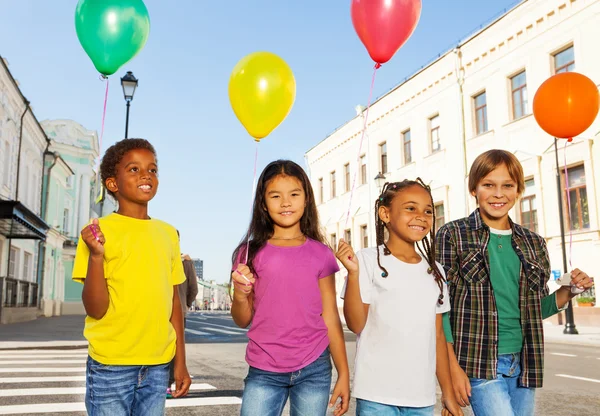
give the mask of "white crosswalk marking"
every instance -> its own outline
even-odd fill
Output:
[[[0,350],[0,415],[26,415],[71,413],[84,416],[86,411],[84,401],[86,389],[85,364],[88,350],[80,349],[78,350]],[[233,396],[200,397],[204,391],[216,391],[218,387],[205,383],[201,383],[201,377],[196,377],[190,389],[196,397],[166,400],[166,408],[184,408],[202,406],[228,406],[241,404],[241,398]],[[229,332],[227,335],[246,335],[243,333],[215,328],[209,328],[209,331],[186,330],[196,335],[213,336]]]

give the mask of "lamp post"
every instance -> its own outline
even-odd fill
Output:
[[[138,84],[138,80],[131,71],[128,71],[125,76],[121,78],[121,83],[126,104],[126,115],[125,134],[125,138],[128,138],[128,130],[129,118],[130,104],[133,99],[134,95],[136,89]]]
[[[384,175],[380,172],[378,172],[377,176],[373,179],[375,180],[379,190],[379,193],[381,193],[381,191],[386,179]]]
[[[558,200],[559,218],[562,250],[563,270],[564,274],[568,272],[566,251],[565,236],[563,213],[560,170],[558,155],[557,138],[554,138],[554,145],[556,164],[556,174],[557,182]],[[565,311],[565,315],[566,321],[563,333],[566,334],[578,334],[578,331],[575,325],[574,320],[572,301],[569,299],[567,308]]]

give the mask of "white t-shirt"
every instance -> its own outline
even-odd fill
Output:
[[[385,256],[380,246],[380,261],[389,273],[387,279],[381,276],[382,271],[377,264],[377,253],[375,248],[366,248],[358,251],[360,293],[363,303],[369,304],[368,318],[363,330],[357,339],[353,393],[357,398],[390,405],[413,407],[424,407],[434,405],[436,401],[436,315],[449,311],[450,305],[446,283],[443,287],[443,305],[438,305],[439,291],[434,275],[426,273],[429,266],[424,258],[417,264],[406,263],[391,255]],[[438,268],[444,276],[443,268],[437,263]],[[343,298],[346,290],[345,284],[341,294]]]

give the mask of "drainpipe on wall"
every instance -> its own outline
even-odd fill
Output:
[[[462,148],[463,178],[463,184],[465,191],[465,205],[464,216],[469,216],[469,196],[467,179],[468,177],[467,151],[466,136],[465,119],[464,96],[463,83],[464,85],[464,68],[462,64],[462,52],[460,47],[456,47],[453,51],[455,55],[455,67],[456,79],[459,90],[460,112],[460,124]]]

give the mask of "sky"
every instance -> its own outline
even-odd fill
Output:
[[[296,99],[290,114],[276,130],[259,144],[258,171],[277,158],[291,159],[305,167],[304,153],[355,116],[355,105],[367,105],[373,64],[353,28],[350,16],[350,0],[231,0],[145,0],[151,23],[149,40],[140,53],[111,76],[102,150],[124,137],[126,107],[119,79],[129,70],[140,80],[130,110],[129,137],[142,137],[154,144],[158,155],[160,183],[157,195],[150,203],[149,215],[169,222],[180,230],[182,251],[204,261],[204,279],[228,282],[232,252],[244,234],[249,222],[255,143],[236,118],[230,106],[227,91],[229,76],[236,63],[247,54],[257,51],[270,51],[282,57],[294,71],[297,87]],[[40,121],[48,119],[73,119],[88,129],[100,132],[105,86],[77,39],[74,21],[77,0],[0,0],[0,54],[8,60],[10,70]],[[424,0],[420,21],[411,38],[377,73],[373,97],[383,95],[413,73],[453,47],[462,39],[519,2],[514,0]]]

